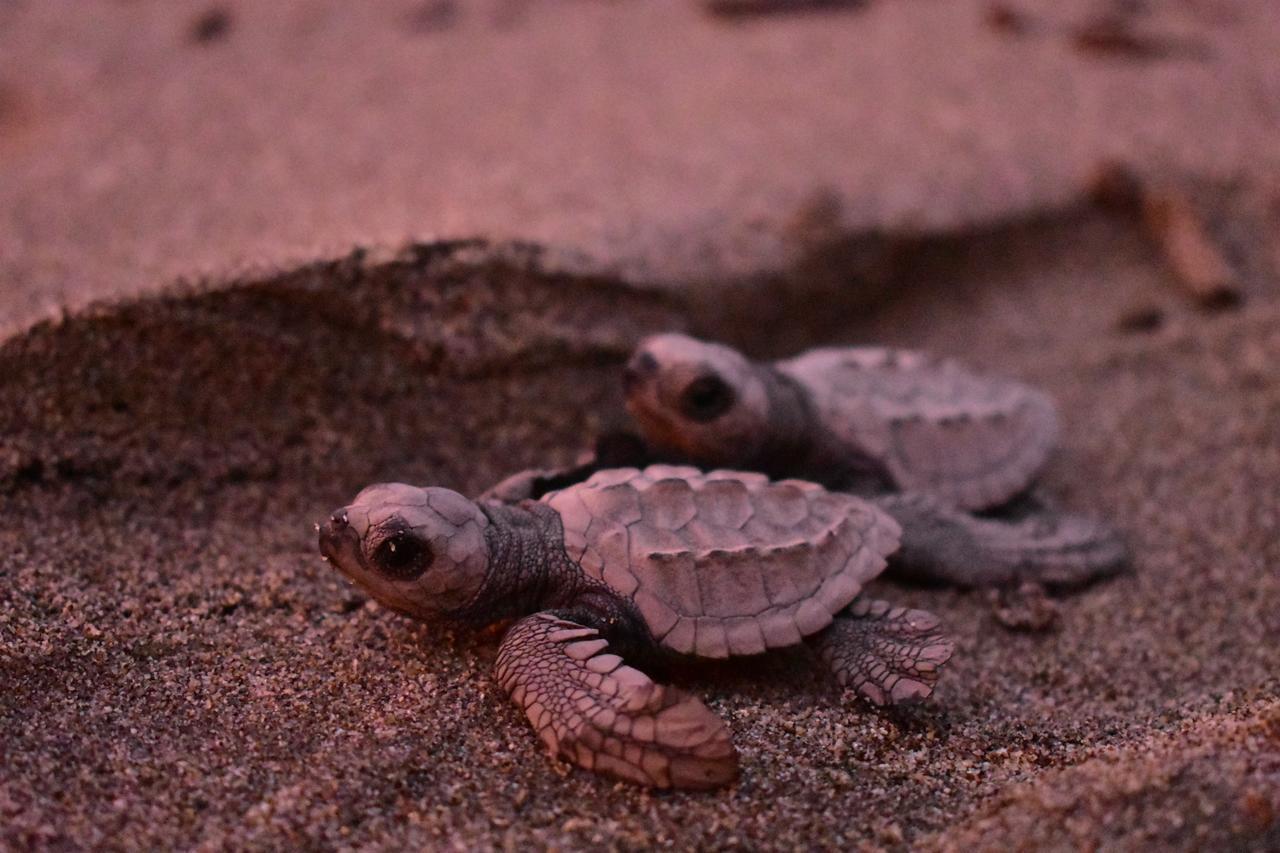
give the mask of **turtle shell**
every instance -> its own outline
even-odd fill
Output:
[[[1048,396],[1018,382],[972,374],[953,361],[938,361],[918,352],[870,347],[818,349],[776,364],[776,369],[800,382],[808,391],[824,427],[852,452],[875,460],[888,472],[899,490],[927,492],[964,509],[982,509],[998,505],[1027,489],[1043,467],[1056,442],[1058,433],[1056,410]]]
[[[771,482],[762,475],[731,471],[700,472],[695,468],[657,465],[643,469],[627,468],[601,471],[585,482],[542,497],[562,518],[566,551],[589,574],[633,601],[660,645],[678,653],[717,658],[758,653],[795,644],[826,627],[886,565],[886,557],[897,548],[901,529],[888,515],[861,499],[798,480]]]

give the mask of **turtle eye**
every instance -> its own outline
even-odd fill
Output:
[[[378,568],[387,575],[398,580],[411,580],[420,576],[430,567],[434,556],[429,545],[416,536],[411,531],[403,530],[392,534],[382,541],[374,551],[373,558]]]
[[[735,399],[733,389],[719,377],[712,375],[707,375],[694,380],[684,389],[679,401],[680,411],[689,419],[702,424],[715,419],[730,409]]]

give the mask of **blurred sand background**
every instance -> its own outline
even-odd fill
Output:
[[[1273,849],[1280,845],[1280,373],[1280,19],[1269,0],[998,2],[895,0],[789,13],[726,17],[693,2],[73,2],[0,0],[0,590],[0,839],[11,848],[293,846],[1063,848]],[[640,334],[674,326],[733,341],[762,356],[833,341],[876,341],[927,349],[1046,386],[1062,404],[1066,436],[1043,489],[1064,506],[1108,516],[1131,533],[1137,558],[1128,576],[1062,597],[1050,631],[1010,631],[985,593],[896,587],[894,597],[929,607],[951,623],[961,644],[934,703],[886,716],[841,698],[802,653],[678,673],[730,723],[743,757],[743,778],[724,793],[659,795],[553,765],[490,675],[496,641],[413,624],[367,603],[315,557],[310,522],[373,479],[433,482],[474,492],[519,466],[565,461],[618,417],[617,365]],[[1237,299],[1207,309],[1188,296],[1137,216],[1096,203],[1097,175],[1118,163],[1188,203],[1231,272]]]

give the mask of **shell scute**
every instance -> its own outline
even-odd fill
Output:
[[[725,622],[724,619],[703,617],[696,620],[695,639],[695,651],[698,656],[710,658],[727,658],[730,654]]]
[[[646,480],[651,483],[667,479],[687,479],[702,475],[699,470],[691,466],[656,464],[637,472],[641,475],[639,479]]]
[[[679,620],[679,616],[667,602],[644,590],[638,590],[633,599],[654,636],[660,639],[666,636]]]
[[[934,360],[922,354],[903,351],[849,348],[816,350],[775,365],[807,389],[823,426],[843,443],[851,455],[867,458],[883,466],[899,490],[925,491],[969,510],[994,506],[1025,489],[1044,465],[1058,438],[1058,417],[1052,401],[1042,393],[1016,381],[974,374],[953,362]]]
[[[598,488],[581,490],[581,498],[584,505],[594,516],[624,526],[642,519],[643,513],[638,495],[635,489],[624,483]]]
[[[781,554],[771,553],[761,560],[761,575],[768,600],[773,607],[778,608],[793,605],[805,596],[799,579],[794,572],[789,569]]]
[[[543,498],[561,512],[570,556],[577,550],[596,574],[621,595],[631,598],[660,645],[677,652],[708,657],[751,654],[793,644],[825,627],[884,566],[887,555],[897,547],[898,529],[884,514],[855,497],[830,493],[815,485],[798,481],[771,482],[759,475],[722,470],[708,474],[674,466],[657,466],[608,477],[597,475],[586,483]]]
[[[738,551],[754,547],[749,537],[737,528],[721,526],[711,523],[701,514],[686,525],[681,532],[683,538],[694,549],[703,550],[713,554],[721,554],[727,552]]]
[[[694,554],[689,551],[674,552],[654,552],[635,568],[639,583],[639,589],[647,591],[663,600],[679,615],[698,616],[704,614],[699,575]]]
[[[857,583],[852,578],[845,574],[837,574],[824,583],[819,591],[819,595],[826,606],[829,610],[838,609],[839,602],[848,601],[857,595],[859,588]]]
[[[694,498],[694,492],[688,480],[683,478],[667,477],[655,482],[640,493],[640,502],[644,522],[663,530],[679,531],[697,516],[698,508]]]
[[[592,544],[594,550],[600,557],[602,564],[600,575],[594,575],[605,582],[624,595],[631,595],[639,585],[632,569],[629,558],[630,546],[630,535],[627,527],[623,525],[612,525],[595,538]]]
[[[731,655],[751,655],[765,652],[768,646],[760,626],[760,620],[758,616],[728,618],[724,620],[727,641]]]
[[[683,617],[678,620],[675,626],[661,638],[661,645],[673,651],[683,654],[693,654],[695,638],[695,619],[688,617]]]
[[[604,566],[604,562],[603,558],[597,550],[592,547],[592,541],[588,539],[588,543],[579,559],[579,564],[587,574],[598,579],[603,577]]]
[[[797,627],[791,611],[783,608],[767,614],[761,618],[759,623],[769,648],[780,648],[798,644],[802,641],[803,636]]]
[[[820,599],[816,597],[812,597],[800,602],[795,614],[796,625],[801,634],[806,636],[816,633],[831,623],[833,615],[827,607],[823,605]]]
[[[761,491],[756,502],[758,512],[767,522],[783,529],[793,528],[802,523],[810,513],[809,496],[803,491],[791,484],[779,483],[770,488]]]
[[[755,513],[750,491],[744,482],[722,477],[715,480],[707,480],[697,492],[696,499],[699,511],[698,520],[712,527],[741,530]]]
[[[583,484],[603,489],[615,485],[628,483],[641,475],[640,470],[635,468],[616,468],[603,470],[594,474]]]
[[[718,617],[753,616],[762,612],[770,606],[771,602],[766,590],[762,573],[742,560],[742,551],[711,551],[694,554],[700,576],[704,578],[701,584],[703,590],[702,601],[703,612],[708,616]]]

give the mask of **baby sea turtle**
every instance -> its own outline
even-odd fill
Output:
[[[872,347],[821,348],[775,363],[752,362],[732,348],[676,334],[660,334],[642,341],[623,373],[627,407],[649,446],[658,452],[677,455],[701,466],[726,466],[814,480],[830,487],[864,493],[891,491],[929,495],[962,510],[981,510],[999,505],[1028,489],[1045,464],[1059,434],[1055,407],[1046,394],[1020,383],[971,373],[953,361],[937,360],[919,352]]]
[[[664,333],[642,341],[624,371],[625,402],[644,439],[617,434],[603,436],[596,449],[570,468],[519,472],[493,487],[481,497],[513,503],[580,480],[605,467],[663,462],[756,470],[774,477],[799,477],[862,496],[893,517],[902,528],[902,543],[890,562],[895,574],[965,586],[994,586],[1038,583],[1069,586],[1118,571],[1128,559],[1124,540],[1112,526],[1084,516],[1051,511],[1025,495],[1056,444],[1057,414],[1048,396],[1020,383],[973,374],[951,361],[938,361],[920,353],[876,348],[819,349],[773,365],[753,362],[729,347]],[[1002,506],[999,517],[975,514]]]
[[[515,618],[500,646],[495,673],[552,752],[583,767],[649,786],[700,788],[726,784],[736,775],[737,760],[726,725],[698,699],[674,687],[661,685],[623,661],[656,663],[666,655],[712,658],[751,655],[808,642],[842,684],[883,705],[927,697],[954,647],[933,615],[859,596],[865,584],[882,572],[900,537],[895,520],[862,499],[801,481],[772,482],[761,474],[655,466],[603,471],[576,485],[515,505],[472,501],[451,490],[386,483],[369,487],[320,527],[319,546],[323,555],[386,607],[414,618],[448,620],[480,626]]]

